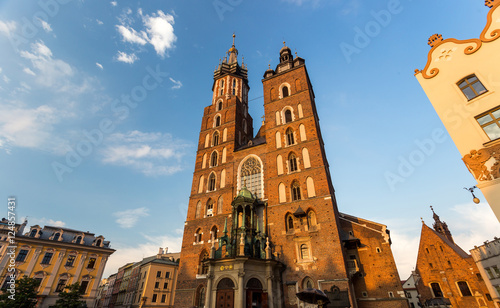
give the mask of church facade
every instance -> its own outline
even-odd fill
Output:
[[[248,95],[249,91],[247,67],[238,61],[233,35],[233,45],[214,73],[212,104],[204,108],[187,217],[185,225],[175,303],[175,307],[307,307],[295,294],[310,287],[325,291],[331,303],[326,307],[408,307],[390,249],[390,239],[384,226],[345,215],[341,217],[338,211],[321,134],[313,90],[303,58],[292,56],[291,49],[285,46],[279,51],[279,64],[273,69],[266,70],[262,79],[264,95],[264,119],[258,132],[254,135],[253,120],[248,111]],[[374,254],[384,246],[391,262],[385,263],[369,276],[365,274],[359,258],[370,248]],[[391,291],[379,286],[380,274],[388,285]]]

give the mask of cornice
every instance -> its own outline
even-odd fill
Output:
[[[486,25],[481,33],[479,38],[468,39],[464,40],[459,40],[452,38],[445,39],[443,40],[441,35],[435,34],[430,37],[428,44],[432,47],[428,54],[427,62],[425,68],[421,70],[416,69],[414,75],[421,73],[423,78],[430,79],[438,75],[439,71],[437,67],[430,68],[431,64],[433,61],[433,53],[437,48],[446,43],[453,43],[457,45],[467,45],[463,51],[465,55],[471,55],[480,49],[483,45],[483,43],[488,43],[494,41],[500,37],[500,28],[492,29],[493,19],[493,15],[500,5],[500,1],[490,0],[486,0],[485,5],[491,8],[489,12],[488,12]],[[500,25],[497,21],[496,23]]]

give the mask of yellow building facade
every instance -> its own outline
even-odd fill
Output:
[[[96,296],[96,292],[107,260],[114,250],[110,248],[109,241],[105,241],[103,236],[96,236],[92,233],[64,228],[48,226],[42,227],[35,225],[24,233],[27,222],[15,225],[15,245],[8,242],[11,237],[7,236],[9,231],[7,220],[3,219],[0,224],[0,280],[4,289],[8,284],[10,274],[8,265],[16,260],[14,266],[17,279],[25,276],[36,279],[40,282],[38,290],[38,307],[43,308],[53,306],[58,298],[59,293],[63,291],[65,286],[77,282],[81,285],[81,289],[84,293],[83,299],[90,308]],[[15,256],[9,253],[15,246]]]
[[[496,216],[500,221],[500,63],[497,59],[500,52],[500,4],[498,0],[486,0],[485,5],[490,8],[487,17],[486,26],[478,38],[459,40],[451,38],[445,39],[440,35],[436,34],[430,37],[428,43],[431,47],[425,69],[415,71],[415,75],[461,154],[464,163],[477,181],[477,186],[482,192]]]

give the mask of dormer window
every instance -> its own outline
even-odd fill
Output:
[[[486,89],[483,85],[479,80],[476,75],[472,74],[459,81],[457,84],[461,90],[468,100],[471,100],[480,95],[488,91]]]
[[[54,241],[59,241],[60,237],[60,233],[58,232],[56,233],[55,234],[53,238]]]
[[[82,240],[82,236],[78,236],[75,241],[76,244],[81,244]]]
[[[31,237],[35,237],[37,234],[38,230],[36,229],[32,229],[29,236]]]
[[[102,243],[101,239],[98,239],[96,242],[96,246],[100,247]]]

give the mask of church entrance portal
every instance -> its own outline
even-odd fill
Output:
[[[234,284],[232,280],[228,278],[224,278],[219,282],[217,286],[216,305],[217,308],[233,308],[234,306]]]

